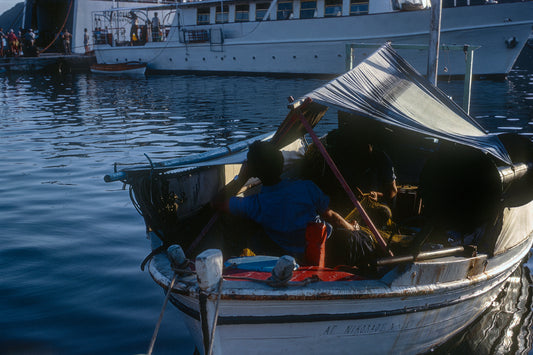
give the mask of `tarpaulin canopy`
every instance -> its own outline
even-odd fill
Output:
[[[347,112],[366,116],[388,125],[392,125],[440,139],[476,148],[489,154],[507,164],[511,164],[511,160],[505,148],[497,136],[487,134],[480,125],[440,90],[432,85],[393,50],[390,44],[386,44],[350,71],[306,95],[303,99],[310,98],[313,103],[335,108]]]

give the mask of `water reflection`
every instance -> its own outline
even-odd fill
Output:
[[[137,155],[137,163],[145,152],[155,159],[171,158],[178,154],[187,154],[230,143],[238,140],[274,130],[282,117],[286,114],[286,97],[290,95],[301,95],[324,82],[319,80],[300,80],[236,77],[156,76],[141,78],[110,78],[103,76],[80,75],[76,76],[17,77],[8,76],[0,80],[0,85],[5,87],[2,109],[10,111],[9,116],[19,116],[21,123],[16,127],[17,133],[22,128],[32,131],[39,129],[40,135],[32,140],[53,145],[57,151],[57,156],[63,156],[65,146],[69,146],[70,155],[83,154],[76,152],[77,145],[84,150],[101,149],[117,152],[116,160],[123,162],[129,160],[119,155],[122,150],[142,148]]]
[[[532,326],[532,306],[533,292],[531,288],[532,280],[530,265],[527,263],[520,266],[516,270],[506,282],[502,290],[490,308],[485,311],[482,316],[464,331],[436,350],[430,353],[439,355],[454,354],[476,354],[480,355],[497,354],[526,354],[531,350],[533,341]]]
[[[203,151],[274,130],[286,114],[287,96],[300,97],[325,81],[316,79],[278,79],[261,77],[171,76],[149,76],[145,78],[112,78],[88,75],[42,76],[0,74],[0,223],[3,227],[3,240],[0,256],[4,263],[3,276],[0,280],[0,293],[5,297],[0,304],[0,350],[22,349],[25,344],[52,352],[70,354],[136,354],[146,349],[160,310],[162,292],[146,274],[139,271],[139,265],[149,249],[141,217],[136,214],[120,184],[104,184],[102,176],[112,171],[114,161],[128,164],[145,163],[145,152],[155,161]],[[507,127],[521,127],[522,134],[531,134],[533,105],[532,75],[519,73],[502,82],[473,82],[472,112],[490,131],[500,131]],[[530,347],[530,294],[525,302],[499,301],[495,305],[496,318],[486,321],[481,320],[470,328],[489,329],[491,336],[461,334],[454,348],[450,346],[437,351],[482,353],[487,349],[479,344],[494,339],[502,339],[497,343],[515,345],[490,346],[494,353],[508,349],[524,351]],[[168,307],[156,346],[156,353],[174,353],[180,349],[192,349],[192,342],[175,309]],[[521,275],[519,286],[510,287],[505,297],[523,299],[531,283]],[[440,86],[452,97],[462,97],[462,82],[441,82]],[[332,112],[319,127],[319,135],[336,125],[336,116]],[[484,339],[473,345],[466,345],[470,340]]]

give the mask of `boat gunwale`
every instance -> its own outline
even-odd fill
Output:
[[[224,300],[251,300],[259,298],[263,300],[311,300],[354,299],[370,299],[404,297],[414,297],[449,292],[472,287],[510,273],[514,270],[529,250],[527,246],[533,236],[533,231],[522,242],[511,248],[505,253],[494,257],[500,258],[504,255],[518,250],[515,257],[505,262],[500,263],[494,267],[474,275],[451,281],[420,285],[398,285],[390,284],[384,281],[385,277],[381,279],[371,279],[344,281],[319,281],[303,286],[276,288],[250,281],[224,280],[225,283],[230,282],[231,288],[222,288],[220,298]],[[161,271],[158,264],[162,262],[161,257],[168,261],[165,255],[160,254],[150,261],[149,272],[154,281],[167,292],[170,278]],[[197,284],[183,283],[178,278],[176,284],[172,290],[172,293],[193,297],[197,297],[201,291]],[[486,261],[486,254],[479,254],[475,257],[454,257],[455,261],[470,264],[475,260]],[[450,263],[442,260],[450,257],[410,263],[413,266],[434,265]],[[347,290],[342,288],[342,286],[353,285],[354,281],[360,284],[366,283],[366,287],[358,288],[351,287]],[[324,287],[324,285],[332,285],[341,286],[336,288]],[[169,263],[166,267],[168,273],[171,269]],[[242,287],[253,283],[254,287]],[[407,269],[402,273],[409,273],[411,269]],[[209,297],[216,297],[212,293]],[[394,268],[391,272],[398,269]]]
[[[441,309],[456,305],[471,300],[488,293],[504,284],[510,274],[516,269],[511,267],[506,273],[499,275],[499,279],[495,282],[487,285],[473,293],[469,293],[462,297],[457,297],[451,300],[445,299],[439,302],[430,303],[424,302],[417,306],[390,309],[386,309],[358,312],[332,313],[320,313],[261,315],[238,315],[232,316],[224,315],[224,305],[221,305],[221,313],[218,317],[217,324],[221,325],[254,324],[304,323],[332,321],[344,321],[381,318],[404,315]],[[173,293],[170,301],[183,313],[199,321],[201,312],[186,305]],[[230,299],[236,301],[262,302],[267,301],[311,301],[326,302],[339,299],[334,298],[314,299],[278,299],[274,300],[256,297],[255,299]],[[406,301],[407,296],[403,295],[397,295],[394,297]],[[196,300],[195,296],[187,296],[192,298]],[[221,300],[227,300],[227,299],[221,296]],[[380,299],[380,297],[375,297],[372,299]],[[414,296],[426,296],[424,294]],[[227,306],[231,309],[231,304]],[[343,299],[347,301],[352,299]]]

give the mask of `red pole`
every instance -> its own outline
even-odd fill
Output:
[[[309,124],[300,110],[296,109],[301,122],[304,127],[311,137],[314,143],[317,147],[334,174],[341,184],[343,188],[352,202],[358,210],[380,246],[383,250],[385,252],[392,256],[393,256],[393,252],[387,249],[387,244],[367,214],[347,183],[323,145]]]

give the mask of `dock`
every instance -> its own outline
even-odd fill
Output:
[[[36,57],[23,57],[25,56],[0,58],[0,71],[13,72],[35,72],[58,73],[81,73],[90,71],[90,65],[97,63],[94,54],[87,55],[83,54],[76,54],[66,55],[55,53],[44,53]]]

